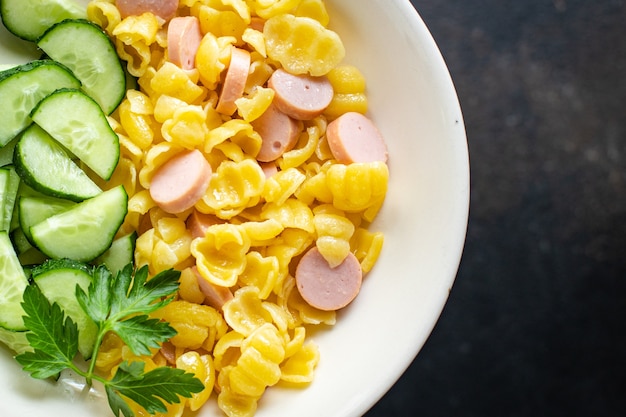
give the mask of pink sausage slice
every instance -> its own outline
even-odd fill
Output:
[[[249,72],[251,57],[249,52],[243,49],[232,47],[230,63],[226,73],[225,79],[216,110],[222,114],[231,115],[235,112],[237,108],[235,104],[235,100],[239,99],[243,94]]]
[[[198,49],[203,37],[201,30],[200,23],[197,17],[193,16],[186,16],[182,17],[174,17],[170,22],[168,26],[167,38],[168,46],[168,57],[171,62],[185,70],[189,70],[195,68],[195,57]]]
[[[219,310],[220,310],[225,303],[233,298],[233,294],[229,288],[218,286],[211,283],[204,279],[195,266],[191,267],[197,278],[200,289],[205,296],[206,297],[204,303]]]
[[[327,140],[331,151],[334,157],[338,162],[343,164],[373,162],[378,161],[387,162],[387,148],[383,136],[370,119],[360,113],[352,112],[348,112],[328,124],[326,132]]]
[[[122,19],[132,15],[137,16],[147,12],[150,12],[166,21],[168,21],[174,17],[178,9],[179,1],[177,0],[116,0],[116,6],[120,12]]]
[[[351,252],[339,266],[332,269],[317,248],[313,247],[302,257],[296,269],[295,277],[298,290],[305,301],[310,305],[321,310],[329,311],[341,309],[354,300],[360,290],[362,279],[362,271],[359,261]]]
[[[186,222],[187,229],[191,232],[193,238],[204,237],[208,228],[213,225],[223,223],[220,219],[213,215],[200,212],[198,210],[194,210],[187,219]]]
[[[268,81],[268,87],[272,88],[275,92],[274,102],[279,110],[298,120],[310,120],[321,114],[330,103],[333,97],[334,93],[333,87],[327,77],[314,77],[306,75],[293,75],[282,69],[278,69],[272,75]]]
[[[202,153],[198,149],[190,151],[185,151],[175,156],[158,169],[152,179],[149,191],[153,200],[160,208],[169,213],[180,213],[192,207],[204,194],[207,190],[212,173],[211,167]]]
[[[257,160],[263,162],[268,162],[273,161],[280,157],[283,153],[292,150],[297,142],[300,131],[299,123],[279,110],[272,104],[271,104],[265,112],[258,118],[251,123],[253,127],[262,138],[262,143],[261,148],[257,156]]]
[[[278,169],[277,165],[273,162],[263,162],[259,164],[264,173],[266,178],[267,179],[272,177],[278,173]]]

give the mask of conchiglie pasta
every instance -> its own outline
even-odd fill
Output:
[[[214,285],[225,287],[231,287],[235,285],[240,274],[246,269],[246,255],[250,247],[250,239],[242,228],[231,224],[219,224],[209,227],[204,237],[193,240],[191,247],[191,251],[196,260],[197,268],[202,277]]]
[[[267,20],[264,27],[264,34],[266,38],[266,45],[268,56],[277,61],[288,71],[295,74],[309,74],[315,76],[321,76],[326,74],[343,60],[345,53],[344,45],[337,33],[326,28],[318,21],[304,17],[298,17],[288,14],[277,14]]]

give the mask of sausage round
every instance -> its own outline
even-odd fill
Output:
[[[355,112],[349,112],[342,115],[327,125],[326,136],[331,151],[335,159],[339,162],[344,164],[381,161],[382,162],[387,162],[387,148],[383,136],[371,120],[362,114]]]
[[[205,297],[204,304],[208,305],[217,309],[220,311],[225,303],[233,298],[233,294],[229,288],[215,285],[206,280],[199,272],[195,266],[191,268],[198,281],[198,286]]]
[[[222,223],[224,222],[218,218],[214,215],[200,212],[194,209],[187,219],[186,222],[187,229],[191,232],[193,239],[197,238],[206,236],[206,232],[210,226]]]
[[[212,169],[205,157],[198,149],[186,151],[176,155],[157,170],[151,181],[149,192],[153,200],[160,208],[169,213],[180,213],[192,207],[198,200],[202,198],[208,187],[212,173]]]
[[[150,12],[166,21],[168,21],[174,17],[178,9],[179,1],[177,0],[116,0],[116,6],[119,10],[122,17],[123,18],[133,15],[138,16],[146,12]]]
[[[303,299],[310,305],[321,310],[327,311],[338,310],[348,305],[359,293],[362,281],[362,270],[359,262],[354,254],[350,253],[342,263],[332,269],[317,248],[313,247],[306,252],[298,264],[295,275],[296,283],[299,292]]]
[[[283,153],[293,149],[299,137],[300,129],[298,122],[279,110],[272,104],[271,104],[265,112],[258,118],[251,123],[256,132],[261,136],[262,140],[261,148],[257,156],[257,160],[263,162],[268,162],[273,161],[280,157]]]
[[[189,70],[195,68],[195,57],[203,36],[201,32],[199,19],[194,16],[182,16],[180,17],[174,17],[170,22],[168,26],[167,38],[168,46],[168,58],[171,62],[185,70]]]
[[[334,94],[333,88],[330,82],[326,76],[316,77],[305,75],[293,75],[283,69],[277,69],[273,73],[268,81],[268,87],[272,88],[275,92],[274,102],[278,109],[297,120],[310,120],[321,114],[331,102]]]
[[[237,107],[235,101],[243,95],[250,68],[251,56],[248,51],[236,47],[232,47],[231,57],[229,66],[227,70],[222,90],[216,108],[217,111],[223,114],[231,115],[236,111]]]

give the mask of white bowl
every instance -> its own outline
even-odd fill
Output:
[[[338,322],[333,328],[315,333],[313,337],[319,346],[321,357],[314,382],[304,390],[270,388],[259,404],[258,417],[342,417],[362,415],[392,386],[410,364],[430,334],[446,301],[457,271],[465,238],[469,199],[469,171],[467,144],[461,110],[448,70],[430,33],[408,0],[327,0],[332,28],[341,35],[347,50],[346,62],[358,66],[367,77],[371,116],[386,138],[389,150],[390,184],[385,204],[372,228],[385,232],[385,245],[378,263],[365,280],[360,294],[352,304],[338,315]],[[86,403],[67,393],[63,394],[51,383],[34,380],[24,373],[7,352],[0,351],[0,378],[4,381],[0,396],[4,415],[40,416],[43,411],[49,417],[76,417],[86,415],[108,417],[112,415],[106,404],[92,398]],[[33,57],[33,47],[25,55],[22,48],[26,44],[17,41],[2,28],[0,34],[0,63],[13,63]],[[216,416],[216,406],[208,405],[200,417]]]

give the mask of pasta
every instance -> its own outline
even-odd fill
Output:
[[[385,199],[389,172],[385,162],[340,164],[334,159],[325,136],[328,122],[347,112],[367,112],[366,80],[356,67],[341,64],[345,53],[340,37],[328,28],[329,17],[323,0],[179,0],[179,16],[197,16],[203,36],[195,56],[195,69],[183,69],[168,60],[167,23],[150,12],[122,19],[112,0],[91,0],[87,15],[110,35],[130,74],[137,78],[138,89],[130,89],[109,122],[120,139],[120,163],[106,187],[123,183],[129,195],[128,214],[119,234],[136,233],[135,265],[147,265],[151,275],[172,267],[181,271],[179,291],[175,300],[151,316],[168,321],[178,334],[150,355],[136,358],[117,336],[106,336],[96,363],[100,372],[111,375],[122,360],[142,360],[148,369],[158,366],[174,366],[193,373],[205,384],[205,390],[169,407],[165,417],[182,416],[185,410],[196,411],[213,396],[226,416],[252,417],[265,390],[276,385],[303,387],[312,381],[321,355],[315,343],[306,337],[310,326],[336,324],[336,311],[322,311],[306,303],[296,287],[294,267],[306,251],[315,246],[331,266],[339,265],[352,252],[366,274],[372,269],[382,249],[384,234],[368,230]],[[273,162],[261,164],[256,158],[263,140],[252,124],[274,103],[275,91],[267,86],[268,78],[280,67],[294,74],[327,75],[335,95],[322,115],[300,122],[296,144]],[[175,214],[165,212],[153,201],[149,191],[157,170],[174,157],[188,150],[199,150],[213,169],[207,190],[191,208]],[[243,95],[235,101],[237,111],[232,116],[219,113],[216,108],[234,47],[247,49],[251,59]],[[204,218],[199,230],[190,225],[191,220]],[[136,416],[149,415],[133,405]]]

